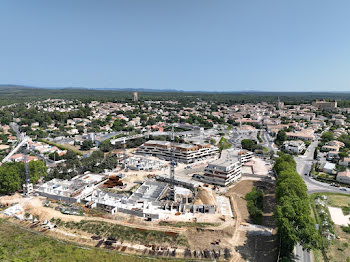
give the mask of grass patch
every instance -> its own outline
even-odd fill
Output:
[[[344,232],[350,234],[350,226],[343,226],[341,227]]]
[[[119,240],[123,241],[127,241],[132,243],[145,244],[150,244],[163,245],[167,244],[173,246],[188,246],[187,239],[183,236],[176,233],[140,229],[128,227],[116,224],[109,223],[101,221],[97,221],[83,220],[79,222],[64,222],[58,219],[53,221],[59,226],[62,226],[71,229],[77,229],[91,234],[98,235],[104,237],[112,237]]]
[[[334,232],[337,237],[332,240],[326,240],[323,236],[323,243],[324,251],[323,249],[324,254],[328,259],[327,261],[333,262],[348,261],[350,262],[350,234],[346,231],[350,231],[350,227],[343,227],[336,225],[332,226]],[[350,200],[350,196],[345,194],[337,193],[319,193],[315,194],[311,194],[311,202],[316,220],[322,230],[324,229],[322,225],[322,214],[320,214],[320,210],[317,210],[316,206],[314,201],[317,196],[324,195],[328,197],[326,204],[331,206],[340,207],[344,207]],[[322,250],[313,250],[314,257],[314,261],[326,261],[323,257]]]
[[[341,208],[344,206],[348,206],[350,203],[350,195],[338,193],[322,193],[322,194],[327,196],[328,198],[328,205],[336,207],[340,207]]]
[[[318,262],[325,262],[324,258],[322,254],[322,251],[317,249],[314,249],[312,252],[313,257],[313,261]]]
[[[228,149],[232,147],[232,143],[231,145],[226,138],[222,137],[221,138],[218,144],[219,149],[220,153],[222,150]]]
[[[128,262],[155,261],[153,262],[167,261],[167,258],[156,259],[158,258],[147,258],[142,256],[122,254],[115,252],[107,252],[103,250],[95,248],[77,246],[75,244],[62,241],[58,241],[52,238],[26,230],[1,218],[0,221],[0,261],[34,261],[69,262],[73,261],[78,262],[100,261],[109,262],[115,261],[120,262]]]
[[[70,146],[67,146],[60,144],[55,143],[48,140],[42,139],[38,139],[38,141],[46,143],[50,145],[55,146],[60,149],[63,150],[70,150],[81,156],[83,155],[83,152],[82,152],[74,147]]]
[[[337,239],[333,240],[330,246],[327,251],[328,256],[330,261],[332,262],[345,261],[350,261],[350,249],[349,245],[350,241],[350,234],[343,231],[341,227],[336,225],[335,226],[335,232],[339,239]]]

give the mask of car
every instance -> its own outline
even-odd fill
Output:
[[[346,191],[347,191],[347,189],[342,187],[343,188],[339,188],[339,190]]]

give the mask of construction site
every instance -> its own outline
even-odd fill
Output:
[[[63,240],[71,241],[83,245],[92,246],[135,254],[169,257],[185,258],[226,260],[235,261],[271,261],[275,258],[277,250],[273,216],[274,200],[273,190],[270,183],[256,180],[243,180],[228,189],[224,195],[217,195],[210,189],[205,187],[200,189],[192,201],[192,207],[210,203],[215,203],[213,210],[208,210],[185,211],[186,203],[180,209],[175,204],[180,202],[160,201],[161,205],[157,207],[167,214],[166,218],[152,219],[152,206],[143,209],[138,202],[146,199],[156,201],[157,195],[151,193],[156,191],[166,193],[166,183],[162,182],[147,194],[143,193],[146,186],[150,187],[154,186],[150,181],[136,191],[139,196],[133,194],[131,199],[110,194],[100,190],[84,203],[67,203],[56,200],[49,200],[45,197],[38,196],[24,197],[19,195],[0,197],[0,204],[4,210],[0,216],[30,229]],[[266,203],[262,225],[251,224],[244,196],[251,191],[253,186],[264,188]],[[193,197],[192,192],[175,186],[175,199],[188,200]],[[123,210],[123,202],[134,201],[134,209]],[[115,201],[119,201],[120,205],[116,209],[115,213],[107,208]],[[96,206],[85,207],[87,203],[93,203],[94,197],[104,201],[94,202]],[[149,210],[150,216],[141,216],[142,210]],[[80,208],[84,213],[77,212]],[[130,214],[127,210],[134,212]]]
[[[24,196],[17,195],[0,198],[0,204],[6,209],[0,216],[39,232],[51,235],[59,239],[73,241],[80,244],[130,253],[157,256],[187,258],[244,261],[249,257],[251,261],[270,261],[275,255],[275,249],[267,250],[262,245],[261,250],[252,248],[248,249],[244,248],[246,244],[257,245],[266,239],[274,245],[275,237],[274,224],[253,225],[249,223],[249,215],[244,198],[254,185],[263,182],[246,180],[241,181],[241,165],[251,160],[253,156],[247,152],[226,151],[222,153],[220,160],[218,154],[192,164],[179,163],[175,155],[175,146],[170,144],[170,159],[164,160],[149,156],[129,155],[125,149],[119,169],[108,173],[100,174],[85,173],[68,180],[54,179],[34,187],[28,183]],[[193,178],[194,172],[200,172],[209,177],[218,175],[231,183],[223,182],[223,187]],[[265,260],[258,260],[260,252],[270,253]],[[272,216],[271,210],[266,216]]]

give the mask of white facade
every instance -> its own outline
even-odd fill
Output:
[[[284,149],[288,152],[292,153],[299,154],[304,150],[306,149],[305,143],[303,141],[299,140],[297,141],[285,141],[283,144]]]
[[[203,176],[203,182],[221,186],[226,186],[233,182],[237,181],[241,177],[242,173],[241,167],[241,163],[238,158],[234,158],[229,160],[221,158],[210,163],[209,163],[204,172],[205,172]]]
[[[343,183],[350,184],[350,173],[349,171],[345,171],[343,172],[339,172],[336,178],[337,181]]]
[[[182,144],[174,143],[172,146],[172,142],[166,141],[151,140],[141,145],[137,150],[138,154],[150,155],[155,156],[162,159],[162,158],[167,160],[171,159],[171,146],[174,150],[174,157],[176,161],[187,163],[192,163],[196,161],[205,159],[206,158],[215,156],[218,152],[218,148],[212,146],[208,144],[201,144],[197,145],[189,144]]]

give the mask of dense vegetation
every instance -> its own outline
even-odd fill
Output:
[[[262,223],[263,211],[263,206],[264,194],[263,190],[253,187],[252,191],[247,194],[246,194],[245,198],[247,201],[247,207],[253,224],[260,224]]]
[[[67,161],[64,163],[58,164],[57,167],[53,168],[49,174],[45,178],[46,182],[54,178],[65,179],[70,179],[77,175],[85,172],[90,171],[94,173],[102,173],[106,170],[111,170],[118,166],[118,159],[116,155],[111,153],[105,155],[102,151],[98,150],[93,152],[90,156],[86,157],[80,158],[74,152],[69,150],[65,156],[62,157]]]
[[[350,107],[350,98],[350,93],[332,93],[280,92],[258,92],[224,93],[183,92],[170,91],[166,92],[139,90],[139,100],[178,100],[181,105],[188,105],[188,103],[200,97],[203,101],[215,101],[218,103],[225,103],[229,105],[234,104],[265,102],[270,103],[275,103],[279,97],[281,101],[287,104],[298,104],[310,102],[317,99],[342,100],[338,103],[340,107]],[[111,101],[115,100],[122,101],[131,101],[133,90],[99,90],[76,88],[55,89],[35,88],[16,86],[0,86],[0,105],[30,101],[41,100],[50,98],[77,99],[84,101],[98,100],[101,101]]]
[[[250,151],[260,150],[264,148],[260,145],[259,146],[255,140],[247,139],[243,139],[241,142],[242,148]]]
[[[0,194],[9,194],[13,193],[22,188],[22,185],[25,181],[25,167],[24,163],[20,162],[9,162],[4,164],[0,166]],[[30,161],[28,166],[29,168],[29,175],[31,183],[35,183],[42,177],[46,176],[47,172],[47,168],[45,163],[40,160],[35,161]]]
[[[320,239],[315,226],[315,222],[311,215],[311,210],[308,197],[306,184],[296,170],[296,163],[291,155],[280,153],[279,157],[275,160],[274,168],[277,174],[276,196],[277,204],[275,212],[275,218],[278,229],[278,234],[281,241],[281,256],[288,262],[294,247],[299,242],[305,249],[319,248],[320,244]]]

